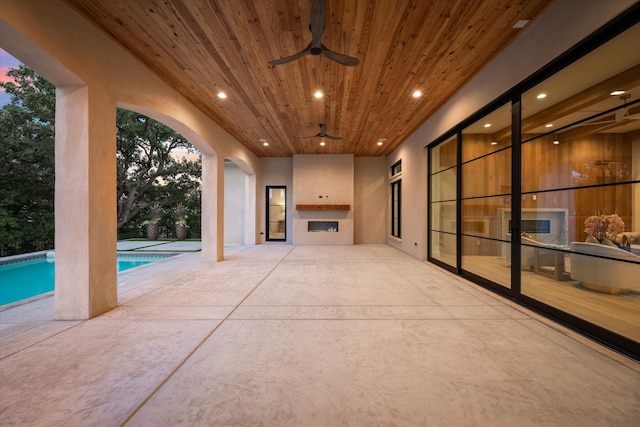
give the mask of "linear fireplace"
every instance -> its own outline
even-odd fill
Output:
[[[308,225],[307,230],[309,232],[339,232],[339,221],[308,221]]]

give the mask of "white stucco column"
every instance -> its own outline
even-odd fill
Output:
[[[56,258],[55,281],[55,318],[61,320],[77,320],[91,318],[117,306],[117,288],[116,245],[117,241],[116,202],[116,174],[115,105],[106,101],[104,95],[97,90],[83,87],[59,87],[56,92],[56,120],[55,153],[56,178],[55,187],[55,248]]]
[[[256,245],[256,174],[245,174],[245,219],[244,242],[245,245]]]
[[[203,153],[202,160],[202,171],[201,222],[202,262],[215,262],[223,260],[224,256],[224,161],[223,157],[216,155],[207,155]]]

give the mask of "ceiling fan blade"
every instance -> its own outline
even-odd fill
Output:
[[[320,47],[322,37],[325,25],[326,13],[326,4],[325,0],[313,0],[311,10],[311,21],[309,27],[309,29],[312,34],[312,40],[311,45],[317,49]],[[316,52],[312,51],[313,54],[317,54]]]
[[[332,60],[346,66],[355,66],[359,64],[359,59],[343,54],[338,53],[330,50],[325,46],[321,44],[322,50],[322,56],[324,56],[331,60]]]
[[[287,57],[274,60],[268,62],[268,64],[272,67],[290,62],[300,58],[306,55],[310,54],[312,45],[310,43],[304,50],[293,55]]]
[[[616,123],[619,121],[617,120],[608,120],[604,121],[592,122],[587,122],[581,123],[571,126],[572,127],[581,127],[585,126],[602,125]]]
[[[321,131],[317,134],[312,136],[302,136],[299,138],[313,138],[318,137],[330,139],[335,140],[340,140],[343,138],[338,136],[328,135],[326,134],[327,128],[326,124],[319,124],[320,130]]]

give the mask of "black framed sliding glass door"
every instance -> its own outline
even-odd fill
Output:
[[[286,241],[286,186],[267,186],[266,189],[266,220],[267,224],[266,231],[266,241]]]
[[[549,316],[640,360],[640,245],[640,51],[632,48],[640,37],[640,25],[637,13],[624,31],[616,21],[607,26],[612,38],[602,36],[590,39],[591,46],[580,56],[573,52],[495,101],[428,146],[429,206],[429,260]]]

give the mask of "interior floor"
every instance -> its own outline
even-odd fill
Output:
[[[547,268],[543,267],[538,274],[525,266],[521,270],[522,293],[537,300],[629,338],[640,343],[640,293],[635,291],[619,294],[612,294],[594,291],[583,287],[581,283],[570,278],[570,262],[569,255],[565,255],[564,266],[565,270],[561,275],[561,281],[555,278],[553,267]],[[464,260],[464,268],[482,277],[488,278],[507,287],[510,281],[510,264],[504,258],[492,256],[466,256]]]
[[[200,425],[331,426],[341,425],[528,426],[636,426],[640,416],[640,365],[465,280],[386,245],[324,246],[292,246],[281,243],[232,248],[221,263],[200,263],[200,253],[189,253],[118,274],[119,307],[88,321],[54,321],[52,297],[45,298],[0,311],[0,425],[50,425],[151,426]]]

